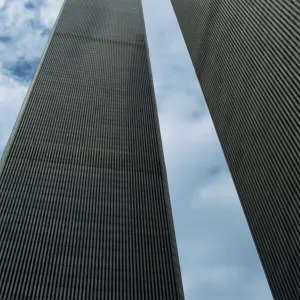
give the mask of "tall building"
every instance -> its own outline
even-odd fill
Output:
[[[73,299],[180,300],[184,299],[163,155],[147,47],[142,9],[140,0],[66,0],[42,58],[1,161],[0,184],[0,299]]]
[[[300,300],[300,295],[300,112],[300,1],[243,0],[239,1],[203,0],[172,0],[173,5],[209,109],[221,143],[265,272],[274,298],[277,299]]]

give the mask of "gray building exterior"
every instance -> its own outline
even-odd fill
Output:
[[[184,298],[164,162],[141,4],[140,0],[66,0],[61,11],[2,158],[0,167],[0,299],[77,299],[180,300]]]
[[[204,0],[171,0],[176,14],[222,146],[264,269],[274,298],[279,299],[300,300],[300,80],[300,1],[243,0],[238,1]]]

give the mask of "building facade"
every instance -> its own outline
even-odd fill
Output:
[[[0,168],[0,299],[77,299],[180,300],[184,298],[160,134],[141,4],[140,0],[66,0],[61,11],[2,158]]]
[[[300,133],[300,5],[298,1],[243,0],[239,1],[204,0],[171,0],[215,126],[262,263],[273,295],[274,299],[300,300]]]

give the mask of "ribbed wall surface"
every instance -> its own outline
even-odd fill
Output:
[[[183,299],[181,279],[158,122],[147,49],[142,11],[140,0],[67,0],[65,4],[27,97],[26,102],[1,161],[0,177],[0,299],[107,299],[112,300]]]
[[[300,80],[300,2],[288,0],[282,1],[260,0],[223,1],[219,0],[171,0],[176,13],[219,137],[263,265],[273,294],[275,299],[300,300]]]

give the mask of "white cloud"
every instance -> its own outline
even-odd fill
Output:
[[[202,206],[207,205],[211,205],[219,208],[220,209],[235,209],[238,205],[238,196],[231,177],[229,172],[223,172],[214,176],[214,180],[209,182],[205,185],[200,188],[195,199],[192,203],[192,208],[197,209],[201,209]]]
[[[55,22],[63,2],[63,0],[46,0],[42,5],[40,11],[41,17],[41,21],[43,25],[49,28],[52,28]]]
[[[3,151],[5,146],[7,142],[11,131],[19,110],[24,98],[27,91],[28,86],[21,83],[17,82],[11,78],[4,76],[0,74],[0,156]]]
[[[5,5],[6,0],[0,0],[0,9],[4,7],[3,6]]]
[[[19,0],[12,0],[7,3],[4,10],[0,12],[1,21],[0,24],[0,33],[10,38],[9,42],[0,44],[0,54],[2,63],[14,61],[21,58],[31,61],[34,60],[39,59],[48,37],[43,34],[44,28],[41,27],[39,23],[39,12],[33,9],[26,9],[24,2]]]

